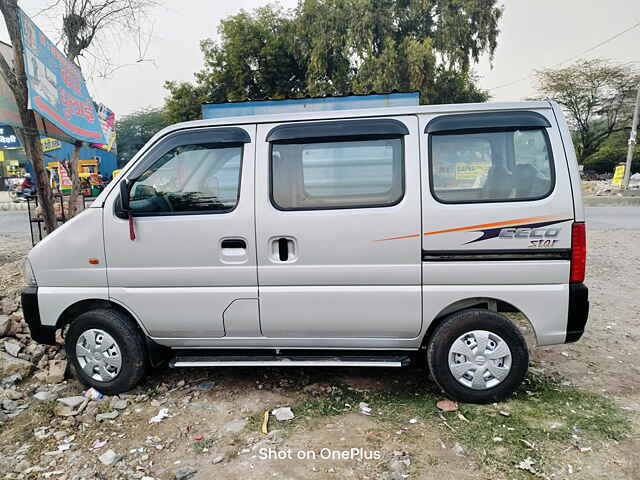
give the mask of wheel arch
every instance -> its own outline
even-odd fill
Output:
[[[425,348],[435,330],[448,316],[461,311],[471,309],[483,309],[500,313],[511,313],[520,314],[526,322],[537,341],[537,334],[533,323],[529,317],[519,308],[511,303],[501,299],[492,297],[482,297],[471,297],[457,300],[442,308],[429,324],[423,336],[421,344],[421,348]],[[515,324],[514,319],[508,316],[504,316]]]
[[[129,309],[119,303],[109,300],[93,298],[95,299],[84,299],[76,302],[68,306],[60,315],[56,323],[56,330],[61,330],[63,337],[66,327],[76,318],[81,314],[88,311],[103,308],[117,310],[129,318],[132,323],[139,331],[145,342],[147,352],[147,356],[152,366],[162,363],[166,359],[169,349],[157,343],[151,339],[148,333],[139,320]]]

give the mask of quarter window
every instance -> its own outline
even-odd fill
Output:
[[[319,142],[311,143],[276,143],[272,145],[271,160],[272,184],[272,200],[278,208],[289,210],[373,207],[393,205],[400,201],[404,193],[403,166],[403,140],[399,138],[385,139]]]
[[[553,159],[547,135],[543,129],[516,130],[469,133],[435,133],[430,135],[430,159],[432,192],[437,200],[447,203],[465,203],[533,200],[545,197],[553,191],[554,179]]]
[[[239,196],[242,150],[241,146],[220,147],[219,144],[196,144],[176,147],[163,155],[132,184],[130,206],[134,213],[154,213],[159,214],[205,212],[227,212],[233,210],[237,204]]]

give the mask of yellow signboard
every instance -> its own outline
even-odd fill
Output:
[[[625,169],[625,165],[623,164],[619,165],[615,168],[614,175],[612,182],[613,185],[621,188],[624,176]]]
[[[4,151],[0,150],[0,162],[4,162]]]
[[[455,175],[457,180],[475,180],[479,176],[483,174],[488,171],[491,166],[491,162],[460,162],[456,164],[456,168]]]
[[[47,137],[43,138],[41,138],[41,142],[42,146],[44,152],[47,152],[61,148],[61,142],[58,140],[53,138]]]

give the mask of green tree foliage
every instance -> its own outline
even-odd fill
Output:
[[[556,101],[562,105],[567,115],[567,119],[573,131],[574,141],[579,163],[583,163],[589,157],[597,152],[610,135],[630,128],[633,104],[637,87],[640,83],[640,75],[637,70],[627,65],[615,64],[605,60],[595,59],[580,61],[570,66],[557,69],[550,69],[537,72],[538,88],[541,97]]]
[[[145,108],[123,117],[117,123],[117,139],[119,163],[123,164],[129,161],[144,145],[153,135],[163,128],[171,123],[161,109]]]
[[[195,75],[195,83],[166,82],[165,86],[169,92],[166,102],[167,115],[172,122],[199,118],[201,101],[220,102],[292,97],[331,95],[398,90],[420,90],[422,103],[443,103],[485,101],[489,95],[476,87],[471,67],[483,53],[494,55],[502,9],[496,6],[498,0],[301,0],[296,10],[287,11],[275,6],[267,6],[250,13],[244,11],[221,22],[219,29],[220,41],[205,40],[200,44],[204,55],[204,68]]]
[[[626,162],[629,135],[628,131],[621,131],[612,134],[605,140],[597,151],[585,159],[584,164],[585,170],[600,173],[613,173],[617,165]],[[632,165],[631,173],[640,172],[640,145],[636,145]]]

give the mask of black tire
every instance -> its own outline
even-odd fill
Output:
[[[500,401],[510,396],[521,384],[527,372],[529,358],[527,344],[519,329],[510,321],[501,314],[481,309],[472,309],[455,313],[446,318],[441,324],[437,326],[429,340],[427,348],[427,362],[433,378],[437,385],[452,399],[469,403],[488,403]],[[484,330],[499,336],[505,341],[511,352],[511,369],[505,378],[499,383],[493,387],[481,390],[473,389],[459,382],[452,373],[449,367],[449,352],[452,345],[460,336],[475,330]]]
[[[116,310],[106,308],[88,311],[78,316],[71,324],[65,336],[65,347],[68,358],[78,379],[86,386],[93,387],[103,393],[111,395],[126,392],[136,386],[146,373],[148,363],[144,339],[138,328],[128,316]],[[81,367],[76,354],[76,344],[80,336],[89,329],[99,329],[111,335],[117,344],[122,358],[122,365],[118,374],[111,381],[100,381],[88,375]]]

